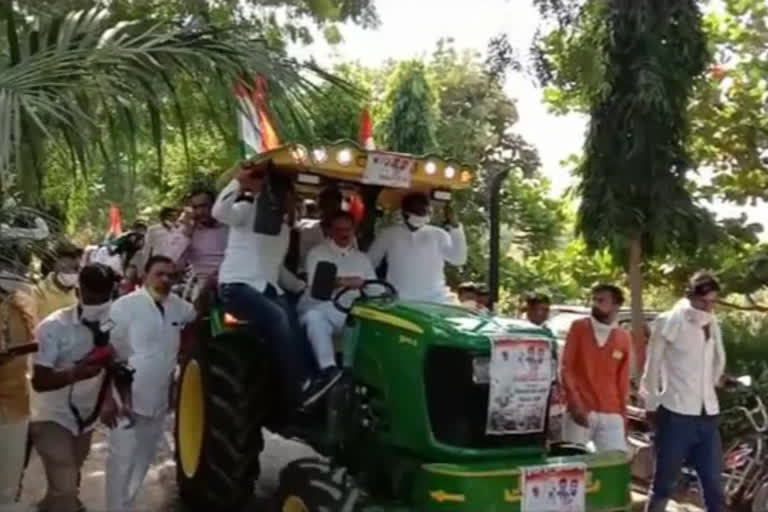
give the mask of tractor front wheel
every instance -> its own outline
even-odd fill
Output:
[[[188,510],[203,512],[238,510],[248,502],[253,494],[254,484],[260,473],[259,456],[264,446],[262,427],[268,406],[267,394],[267,375],[261,343],[237,332],[229,332],[194,347],[181,372],[176,410],[175,445],[178,484],[182,501]]]
[[[362,511],[365,504],[365,494],[356,486],[343,467],[334,468],[327,462],[321,459],[302,459],[293,462],[284,468],[280,474],[280,483],[277,495],[274,501],[272,512],[310,512],[333,511],[357,512]]]

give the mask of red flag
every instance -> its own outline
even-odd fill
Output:
[[[372,150],[376,149],[375,143],[373,137],[373,127],[371,118],[368,107],[365,107],[361,113],[361,117],[359,137],[359,141],[362,146],[363,147],[368,150]]]
[[[365,206],[360,196],[355,194],[349,198],[347,211],[354,219],[355,223],[359,224],[363,220],[365,213]]]
[[[109,225],[107,234],[108,238],[116,237],[122,234],[122,230],[121,213],[119,207],[115,205],[111,205],[109,209]]]
[[[269,118],[267,106],[267,96],[268,92],[266,82],[261,76],[257,76],[255,80],[255,88],[254,101],[257,111],[258,118],[262,133],[262,147],[263,151],[268,151],[276,148],[281,144]]]

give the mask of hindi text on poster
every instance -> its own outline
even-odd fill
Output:
[[[415,164],[414,160],[405,156],[397,154],[382,152],[374,152],[372,151],[368,153],[367,163],[363,178],[363,183],[390,187],[405,188],[410,187],[411,179],[411,175]]]

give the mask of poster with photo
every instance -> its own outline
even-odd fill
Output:
[[[522,469],[522,495],[521,512],[584,512],[586,508],[586,465],[582,463],[562,464],[550,466],[528,467]]]
[[[552,380],[552,358],[549,340],[521,337],[513,335],[493,337],[490,365],[490,379],[489,402],[486,434],[493,435],[523,434],[540,432],[544,430],[547,412],[547,402]]]

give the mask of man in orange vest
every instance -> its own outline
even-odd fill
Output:
[[[598,451],[627,450],[625,430],[625,412],[629,390],[631,338],[628,333],[616,325],[617,314],[624,300],[621,290],[614,285],[602,284],[592,288],[592,316],[574,321],[567,336],[562,363],[562,382],[565,393],[567,412],[564,428],[565,441],[586,445],[591,442]]]

